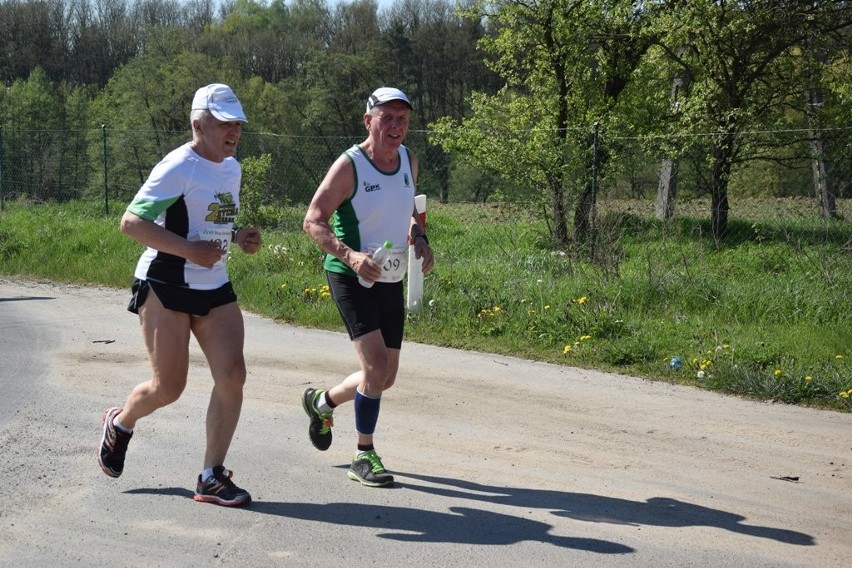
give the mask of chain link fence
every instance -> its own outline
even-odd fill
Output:
[[[122,210],[162,156],[191,137],[189,132],[115,130],[104,127],[86,130],[13,130],[0,128],[0,207],[12,202],[31,204],[85,200],[106,211]],[[728,179],[727,195],[731,220],[770,220],[795,216],[803,218],[825,217],[827,197],[835,217],[849,219],[852,187],[852,129],[833,129],[817,131],[771,131],[740,134],[738,153]],[[613,211],[659,219],[687,215],[701,219],[710,217],[714,182],[710,167],[714,144],[713,135],[648,139],[613,136],[601,133],[591,167],[566,177],[578,186],[565,192],[566,210],[571,211],[588,180],[589,171],[595,172],[595,210],[598,215]],[[275,206],[307,204],[332,161],[345,149],[364,137],[296,137],[244,131],[238,156],[244,166],[244,184],[251,187],[259,204]],[[482,203],[495,200],[536,200],[544,205],[548,197],[515,186],[456,161],[428,142],[428,132],[411,131],[406,143],[417,153],[420,163],[419,191],[442,203]]]

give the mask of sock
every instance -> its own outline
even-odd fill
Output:
[[[358,453],[359,452],[365,452],[374,450],[374,446],[371,442],[371,444],[357,444]]]
[[[334,408],[336,408],[337,404],[333,402],[327,391],[323,391],[317,401],[317,410],[321,413],[327,413],[332,412]]]
[[[213,476],[213,468],[207,468],[202,470],[201,475],[201,480],[203,484]]]
[[[128,434],[132,434],[133,430],[127,428],[120,423],[116,416],[113,420],[113,426],[117,429],[123,432]]]
[[[370,435],[374,433],[379,414],[381,397],[374,398],[364,395],[360,391],[356,391],[354,403],[355,412],[356,430],[359,434]]]

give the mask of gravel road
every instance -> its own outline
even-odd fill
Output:
[[[199,566],[504,566],[841,567],[852,557],[852,414],[743,400],[686,387],[499,356],[405,343],[397,385],[384,395],[376,446],[398,482],[393,489],[367,489],[345,477],[355,438],[351,404],[335,413],[334,444],[328,452],[316,452],[307,440],[307,422],[298,400],[305,386],[329,386],[354,369],[355,355],[345,334],[302,329],[246,313],[248,380],[242,418],[226,465],[255,499],[250,508],[235,510],[193,502],[192,495],[202,456],[205,413],[211,382],[199,349],[194,342],[189,384],[180,401],[139,422],[121,479],[110,479],[101,472],[95,458],[103,409],[123,402],[130,389],[149,374],[136,317],[125,310],[128,290],[0,279],[0,566],[170,567]]]

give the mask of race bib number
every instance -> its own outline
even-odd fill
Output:
[[[211,225],[200,229],[199,234],[199,239],[215,243],[224,254],[214,265],[214,267],[224,266],[227,254],[231,241],[231,228],[215,225]]]
[[[407,270],[408,248],[401,249],[392,249],[391,253],[382,265],[382,274],[377,281],[389,283],[398,282],[403,279]]]

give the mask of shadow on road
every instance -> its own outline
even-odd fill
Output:
[[[248,509],[253,512],[318,522],[371,528],[389,531],[378,533],[378,537],[401,541],[468,544],[479,545],[507,545],[525,541],[550,543],[556,546],[605,554],[622,554],[634,552],[632,548],[617,543],[594,539],[551,535],[552,525],[516,516],[458,506],[449,507],[448,512],[425,511],[420,509],[353,503],[289,503],[254,501]],[[547,509],[557,516],[589,522],[637,526],[685,527],[694,526],[713,527],[741,534],[802,546],[813,546],[815,542],[812,536],[791,530],[743,524],[744,516],[664,497],[655,497],[642,502],[582,493],[493,486],[455,479],[396,472],[397,489],[418,491],[449,498],[479,501],[525,509]],[[193,497],[193,492],[183,488],[139,488],[125,493]],[[405,482],[407,478],[424,484]]]
[[[743,524],[744,516],[664,497],[655,497],[642,502],[603,496],[580,493],[507,487],[490,486],[462,480],[414,474],[393,472],[399,477],[404,477],[429,483],[434,485],[404,484],[410,489],[448,497],[478,500],[518,507],[548,509],[555,515],[584,521],[617,524],[674,527],[701,526],[714,527],[741,534],[774,540],[794,545],[811,546],[815,544],[814,538],[804,533],[783,529]]]
[[[378,537],[399,541],[434,543],[452,543],[476,545],[509,545],[525,541],[549,543],[555,546],[604,554],[622,554],[634,552],[632,548],[616,543],[596,539],[550,535],[551,525],[514,516],[462,507],[450,507],[448,512],[436,512],[410,508],[351,503],[289,503],[253,501],[247,510],[259,513],[309,521],[379,529]],[[124,492],[130,494],[151,494],[192,498],[193,492],[183,488],[140,488]],[[402,489],[411,487],[405,484]]]

